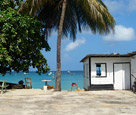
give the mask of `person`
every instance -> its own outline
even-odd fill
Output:
[[[54,75],[54,71],[53,74],[52,79],[54,80],[55,79]]]

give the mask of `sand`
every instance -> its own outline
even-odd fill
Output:
[[[130,91],[87,91],[87,92],[82,90],[74,92],[75,91],[68,91],[54,92],[53,90],[45,91],[44,91],[40,89],[23,89],[21,90],[10,90],[2,95],[0,95],[0,115],[51,115],[100,115],[135,115],[136,113],[136,94],[134,94]]]

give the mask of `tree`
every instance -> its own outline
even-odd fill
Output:
[[[43,26],[40,21],[37,20],[29,16],[24,15],[17,13],[16,8],[15,10],[14,0],[3,0],[3,3],[1,0],[0,9],[0,73],[3,75],[7,73],[5,72],[10,72],[14,71],[18,72],[21,71],[25,72],[29,72],[29,67],[31,66],[35,68],[37,68],[37,72],[40,74],[41,73],[45,73],[50,70],[47,64],[47,60],[46,60],[41,52],[41,51],[43,48],[47,51],[51,50],[44,36]]]
[[[10,8],[15,9],[16,9],[20,6],[23,1],[24,0],[0,0],[0,9],[1,11],[5,10],[10,7]]]
[[[32,16],[34,15],[37,16],[40,21],[45,25],[45,33],[46,37],[51,34],[52,30],[58,30],[57,45],[57,68],[56,85],[55,89],[56,91],[60,91],[61,89],[61,39],[64,36],[68,37],[69,34],[70,36],[70,38],[74,40],[73,41],[76,39],[76,35],[77,31],[82,32],[82,30],[91,29],[91,30],[94,34],[97,33],[102,34],[106,34],[110,32],[110,30],[114,30],[115,22],[114,18],[112,17],[104,3],[103,4],[102,0],[45,0],[41,1],[37,0],[26,0],[26,2],[21,6],[20,11],[26,12]]]

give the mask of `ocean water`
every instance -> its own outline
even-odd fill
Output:
[[[51,85],[55,86],[55,82],[56,80],[51,79],[53,78],[52,75],[53,77],[52,73],[50,76],[47,72],[47,74],[38,75],[37,73],[33,72],[27,73],[29,74],[25,74],[22,72],[18,73],[7,74],[4,76],[0,75],[0,80],[6,80],[8,82],[13,83],[17,83],[17,85],[19,81],[22,80],[24,81],[24,78],[29,77],[31,78],[32,86],[32,88],[38,89],[43,87],[45,83],[46,82],[42,82],[42,80],[51,80],[51,81],[47,83],[50,85]],[[79,88],[82,89],[83,89],[83,71],[71,71],[71,74],[68,74],[67,71],[62,71],[61,74],[61,86],[62,90],[71,90],[71,84],[73,83],[77,83]],[[54,72],[55,76],[56,79],[56,72]]]

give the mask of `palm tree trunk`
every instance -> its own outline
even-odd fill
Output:
[[[66,8],[66,0],[63,0],[63,3],[61,16],[60,20],[58,33],[57,42],[57,71],[56,80],[55,91],[61,91],[61,39],[63,27],[64,20]]]

